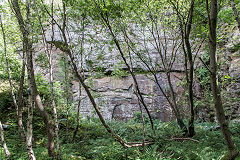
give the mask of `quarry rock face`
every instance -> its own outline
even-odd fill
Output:
[[[239,81],[240,79],[240,55],[239,58],[237,58],[231,61],[231,64],[229,69],[230,75],[233,79],[235,79]]]
[[[104,118],[108,120],[114,119],[117,120],[128,120],[134,117],[134,114],[138,113],[142,110],[145,115],[146,111],[140,102],[136,94],[134,83],[131,76],[129,74],[125,76],[114,76],[113,72],[119,69],[126,71],[127,69],[125,65],[122,61],[122,58],[114,45],[107,44],[103,45],[96,44],[86,41],[84,44],[84,49],[85,53],[81,57],[78,53],[78,47],[76,47],[74,55],[77,64],[80,70],[82,68],[87,79],[85,81],[89,87],[101,111]],[[135,73],[139,85],[140,91],[149,110],[152,117],[161,119],[163,121],[168,121],[174,119],[171,108],[154,80],[153,76],[149,72],[144,64],[140,63],[140,60],[137,55],[131,54],[132,61],[130,63],[130,58],[126,54],[126,59],[133,69],[140,70],[145,73]],[[79,87],[79,83],[77,79],[73,78],[71,82],[72,90],[72,97],[75,108],[77,111],[78,102],[80,99],[80,112],[82,117],[87,117],[96,116],[95,112],[89,99],[83,87]],[[173,63],[172,70],[176,70],[179,72],[171,72],[171,80],[178,99],[180,100],[180,95],[184,93],[184,91],[182,87],[177,86],[177,84],[184,75],[183,71],[185,67],[182,65],[183,59],[183,54],[178,51],[176,61],[178,63]],[[111,41],[111,37],[107,36],[108,35],[101,31],[97,32],[90,27],[86,27],[86,39],[89,36],[94,37],[95,40],[99,42],[107,42]],[[146,44],[151,54],[149,55],[152,60],[149,64],[152,68],[153,67],[160,62],[160,55],[156,51],[150,42]],[[157,75],[159,83],[165,92],[169,92],[168,83],[164,72],[159,72]],[[55,32],[55,41],[60,41],[61,39],[59,32],[56,27]],[[70,31],[70,33],[75,40],[82,36]],[[94,78],[94,76],[98,71],[102,72],[101,78]],[[61,51],[58,49],[54,49],[55,54],[61,56]],[[137,25],[133,31],[140,32]],[[169,40],[169,46],[173,43],[171,37]],[[172,53],[172,48],[169,47],[167,52]],[[56,74],[55,74],[55,78],[62,78]],[[121,34],[117,36],[121,41]],[[57,74],[57,65],[54,69]],[[76,46],[79,46],[78,41],[76,41]],[[179,106],[180,108],[184,108],[186,106]],[[46,39],[51,40],[50,36]],[[83,63],[79,63],[81,59]],[[72,42],[75,43],[74,39]]]
[[[118,50],[113,46],[108,44],[96,47],[97,44],[89,43],[85,43],[84,47],[87,54],[83,54],[81,58],[77,48],[74,56],[79,69],[82,67],[87,78],[85,81],[89,87],[105,119],[109,120],[113,119],[118,120],[130,120],[137,112],[139,114],[141,107],[145,115],[146,113],[144,107],[140,105],[135,89],[134,83],[130,75],[118,76],[114,76],[112,73],[117,69],[128,70],[124,64]],[[220,75],[223,77],[228,74],[231,78],[232,82],[229,81],[225,89],[229,97],[236,100],[223,100],[224,105],[229,112],[230,118],[238,117],[240,113],[239,103],[236,99],[240,97],[240,45],[240,37],[239,31],[235,29],[231,36],[223,45],[224,50],[223,57],[220,57],[219,61],[223,62],[220,69]],[[152,117],[160,119],[163,121],[169,121],[175,119],[170,106],[153,77],[144,64],[140,63],[139,59],[136,55],[132,54],[132,69],[139,70],[145,73],[135,72],[138,83],[145,102],[152,116]],[[186,97],[187,92],[183,89],[187,87],[180,81],[184,80],[185,75],[184,70],[184,57],[180,50],[177,54],[176,60],[173,65],[171,75],[171,81],[173,85],[180,111],[184,115],[189,115],[188,101]],[[82,86],[79,89],[79,83],[71,74],[72,97],[74,105],[74,109],[77,110],[77,104],[79,100],[81,101],[80,106],[80,112],[82,117],[91,117],[96,115],[91,103]],[[211,110],[214,114],[213,107],[203,104],[201,109],[196,107],[196,117],[205,120],[209,120],[209,113]],[[58,49],[54,47],[54,59],[53,63],[54,67],[54,75],[55,79],[60,79],[64,77],[58,74],[58,61],[59,57],[63,57],[63,53]],[[157,74],[158,81],[166,94],[169,95],[169,86],[164,71],[159,71]],[[194,85],[194,95],[195,101],[204,97],[204,92],[196,75],[195,74]],[[151,52],[150,57],[153,60],[149,64],[153,66],[160,65],[161,61],[159,55],[149,43],[147,46]],[[99,41],[109,41],[109,37],[92,31],[90,27],[89,31],[89,35],[94,36]],[[94,78],[94,76],[99,70],[102,75],[98,78]],[[201,62],[196,61],[195,67],[204,66]],[[61,40],[60,35],[56,33],[56,41]],[[201,50],[199,55],[205,54],[205,50]],[[37,66],[36,72],[45,72],[38,68]],[[129,60],[130,59],[126,54],[126,58],[129,64],[131,63]],[[170,46],[167,51],[167,52],[171,53],[172,51]],[[92,48],[97,48],[100,50],[92,50]],[[82,57],[82,64],[79,62]],[[48,73],[46,72],[45,76],[48,77]],[[70,33],[73,35],[78,36],[74,33]]]
[[[105,77],[92,80],[94,85],[91,89],[96,101],[100,108],[105,119],[109,120],[113,119],[118,120],[128,120],[134,116],[135,114],[140,112],[140,107],[138,98],[136,95],[134,84],[131,76],[128,76],[119,78],[113,77]],[[153,80],[151,75],[138,74],[136,77],[139,84],[140,90],[144,98],[144,100],[149,110],[152,117],[161,119],[163,121],[168,121],[174,118],[171,108],[163,95]],[[87,96],[83,88],[81,91],[82,95],[80,96],[81,102],[80,112],[83,117],[89,117],[95,115],[93,110],[92,105]],[[78,91],[79,85],[78,81],[74,81],[72,88],[74,92],[74,99],[78,101],[80,91]],[[164,90],[167,90],[166,81],[165,77],[162,73],[158,75],[159,82]],[[179,80],[174,76],[180,76],[178,75],[171,75],[175,85]],[[176,90],[177,94],[181,94],[183,91],[183,89]],[[146,110],[141,106],[142,110],[144,114],[146,114]]]
[[[240,32],[236,26],[232,31],[229,39],[227,39],[224,46],[225,50],[224,55],[225,55],[230,58],[224,58],[223,56],[222,61],[223,61],[227,63],[227,68],[226,68],[221,71],[224,74],[221,76],[228,75],[229,75],[228,83],[224,89],[226,90],[226,96],[223,95],[224,98],[228,97],[226,98],[228,99],[224,99],[223,103],[225,107],[227,118],[232,119],[239,118],[240,112],[240,106],[239,108],[240,102]]]

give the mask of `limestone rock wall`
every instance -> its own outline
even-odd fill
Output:
[[[79,69],[82,67],[88,77],[94,77],[98,69],[103,69],[104,75],[100,78],[91,78],[87,80],[97,103],[101,109],[103,115],[105,119],[127,120],[133,117],[135,112],[139,112],[139,102],[137,97],[134,92],[134,85],[131,76],[117,78],[109,75],[108,72],[113,72],[115,68],[126,69],[126,67],[123,63],[118,51],[114,46],[108,43],[111,39],[106,34],[93,30],[89,25],[86,30],[86,37],[91,36],[98,42],[100,41],[105,43],[96,43],[89,42],[84,45],[85,52],[82,56],[83,60],[82,65],[80,62],[81,56],[77,39],[81,39],[82,34],[71,32],[74,38],[73,43],[77,46],[74,49],[74,56]],[[217,59],[221,64],[219,82],[227,73],[231,77],[227,84],[221,89],[224,91],[223,98],[224,105],[229,112],[230,119],[240,115],[239,103],[240,93],[239,77],[240,69],[240,35],[238,30],[234,29],[228,39],[221,44],[219,44],[218,51],[219,51]],[[159,118],[163,121],[168,121],[174,119],[171,109],[169,105],[150,75],[144,74],[138,74],[137,77],[141,91],[145,99],[145,101],[153,117]],[[73,102],[75,103],[81,99],[81,103],[80,112],[83,117],[89,117],[94,115],[94,111],[90,102],[84,90],[82,88],[80,96],[79,85],[77,80],[72,81]],[[184,76],[184,73],[173,72],[171,78],[173,83],[181,113],[188,115],[187,101],[184,89],[179,83]],[[149,65],[155,66],[160,65],[159,55],[151,44],[145,44],[149,52]],[[197,117],[208,120],[208,116],[209,110],[214,110],[210,103],[201,104],[202,109],[196,108]],[[173,70],[184,71],[183,63],[184,59],[181,50],[179,49],[176,55],[176,60],[173,65]],[[195,100],[201,100],[205,98],[198,80],[199,79],[195,78],[194,85],[194,92]],[[136,55],[131,54],[133,62],[132,66],[135,70],[140,69],[143,71],[147,72],[146,66],[142,63]],[[164,73],[158,73],[158,80],[165,92],[169,92],[168,84]],[[55,57],[54,64],[54,73],[58,73],[57,57],[63,53],[58,49],[54,48]],[[168,40],[168,45],[167,54],[171,54],[172,50],[171,46],[172,42],[170,37]],[[43,69],[37,68],[35,72],[42,72],[48,77],[48,71]],[[61,41],[60,33],[56,29],[55,40],[57,41]],[[201,62],[196,60],[195,70],[198,66],[204,66]],[[206,52],[204,49],[200,49],[200,52],[198,56]],[[56,79],[61,79],[62,77],[56,74],[54,74]],[[134,29],[136,33],[140,32],[136,26]],[[133,39],[137,42],[141,42],[141,40]],[[128,62],[130,57],[126,56]],[[151,37],[148,41],[151,42]],[[139,45],[140,50],[142,45]],[[48,38],[50,40],[50,33]],[[121,41],[121,34],[119,38]],[[226,97],[229,99],[224,99]]]
[[[113,77],[105,77],[97,79],[93,79],[93,85],[92,89],[91,89],[96,101],[100,108],[105,119],[127,120],[133,117],[135,112],[140,112],[139,103],[138,99],[135,93],[134,84],[130,75],[126,77],[119,78]],[[159,89],[156,85],[151,76],[142,74],[136,76],[142,94],[150,112],[153,117],[161,119],[163,121],[168,121],[174,118],[172,111],[169,105]],[[82,89],[82,95],[80,96],[81,102],[80,112],[83,117],[89,117],[94,115],[94,111],[92,106],[84,90]],[[72,82],[73,86],[72,87],[74,95],[74,100],[79,101],[79,84],[76,80]],[[166,80],[163,74],[158,74],[159,81],[163,88],[167,91]],[[175,85],[178,80],[175,76],[177,75],[172,75],[173,80]],[[183,92],[183,90],[179,89],[177,91],[179,94]],[[146,113],[143,107],[144,114]]]
[[[222,89],[227,91],[223,93],[225,110],[226,108],[228,118],[232,119],[239,118],[240,112],[240,60],[240,32],[236,25],[232,30],[232,31],[229,36],[230,38],[226,40],[222,48],[224,48],[222,57],[219,57],[221,62],[226,66],[221,68],[221,77],[223,81],[228,81],[225,83],[227,83]],[[227,76],[225,75],[229,75],[229,77],[223,79],[222,77]],[[226,28],[229,26],[224,26],[222,27]]]

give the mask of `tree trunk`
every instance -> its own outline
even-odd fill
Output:
[[[240,30],[240,21],[239,17],[238,12],[235,5],[234,0],[230,0],[231,2],[231,6],[234,14],[235,20],[237,21],[239,32]]]
[[[53,60],[52,55],[53,57],[53,47],[51,43],[50,48],[48,48],[47,40],[46,39],[45,32],[43,27],[41,18],[39,14],[38,15],[38,17],[42,32],[42,38],[44,46],[44,50],[47,56],[48,56],[49,70],[49,82],[50,86],[51,100],[51,105],[53,112],[54,122],[55,132],[57,145],[58,157],[56,158],[60,159],[61,155],[60,154],[60,145],[59,130],[58,119],[56,105],[54,98],[54,87],[53,80],[54,82],[53,75],[53,63],[52,65]],[[52,42],[54,39],[54,28],[53,19],[52,22],[52,38],[51,36]],[[53,16],[53,0],[51,5],[52,9],[52,18]],[[36,6],[35,8],[37,12],[38,13],[38,9]]]
[[[24,116],[22,115],[23,109],[23,89],[25,74],[25,67],[26,63],[25,65],[26,61],[25,63],[26,57],[26,55],[23,51],[23,60],[22,71],[21,76],[19,89],[18,94],[18,125],[20,132],[20,137],[22,141],[25,141],[26,140],[25,129],[24,129],[22,117]]]
[[[54,146],[54,134],[51,123],[50,118],[43,105],[41,99],[37,90],[35,79],[33,64],[32,55],[32,43],[28,36],[29,34],[29,16],[30,14],[29,1],[26,1],[27,17],[27,19],[26,24],[24,21],[21,12],[18,2],[18,0],[12,0],[11,3],[20,27],[23,37],[23,41],[25,48],[24,46],[24,51],[27,55],[27,68],[30,80],[29,79],[30,83],[31,94],[36,105],[44,121],[48,138],[48,155],[51,157],[55,157]]]
[[[53,111],[54,120],[55,132],[56,137],[57,141],[57,151],[60,152],[60,145],[59,130],[58,119],[56,106],[54,98],[53,87],[54,87],[53,84],[53,74],[52,59],[52,46],[51,49],[49,56],[49,60],[50,72],[50,82],[51,98],[51,104]]]
[[[181,12],[179,8],[178,3],[178,1],[176,5],[173,1],[170,1],[171,5],[172,4],[175,11],[177,15],[181,33],[182,47],[184,54],[184,61],[185,73],[187,84],[187,89],[189,94],[188,97],[188,102],[190,113],[190,118],[188,124],[188,136],[191,137],[195,135],[194,124],[194,110],[193,91],[193,80],[194,64],[192,56],[192,51],[190,41],[190,34],[192,25],[192,21],[194,8],[194,1],[196,0],[191,0],[190,7],[190,8],[187,15],[185,16],[184,16],[179,12]],[[189,72],[188,69],[188,65],[189,67]]]
[[[33,99],[44,121],[46,128],[48,139],[48,153],[50,157],[55,157],[54,146],[54,134],[50,118],[42,103],[41,99],[37,90],[37,88],[35,80],[33,65],[32,60],[32,52],[28,52],[27,58],[28,64],[27,66],[28,70],[28,74],[30,74],[30,83],[31,93],[33,97]]]
[[[217,6],[217,0],[212,0],[211,3],[211,8],[210,13],[209,15],[208,5],[207,3],[207,7],[209,22],[209,51],[210,57],[211,77],[211,84],[212,92],[214,100],[214,104],[216,111],[217,118],[220,124],[221,130],[225,140],[228,149],[228,153],[221,159],[231,160],[235,158],[238,154],[238,152],[234,143],[232,139],[232,136],[228,126],[228,124],[226,120],[224,110],[222,105],[221,94],[218,86],[217,83],[216,72],[217,74],[216,59],[216,37],[217,17],[217,13],[218,15]]]
[[[127,61],[126,57],[125,57],[119,42],[117,39],[116,35],[113,33],[112,26],[110,24],[109,19],[108,17],[104,17],[104,15],[101,10],[100,12],[101,12],[100,14],[102,19],[105,23],[106,27],[108,28],[109,32],[112,37],[115,44],[124,62],[127,67],[127,68],[133,79],[135,87],[136,90],[138,95],[139,95],[139,99],[141,103],[146,111],[151,124],[151,127],[154,133],[155,133],[154,123],[153,122],[152,117],[148,108],[144,100],[144,97],[143,97],[139,87],[139,85],[137,81],[136,77],[133,71],[129,65]],[[107,14],[106,16],[108,16]]]
[[[70,97],[69,94],[69,74],[68,70],[69,68],[67,64],[68,64],[68,59],[66,54],[64,54],[64,79],[65,87],[64,87],[66,99],[66,124],[65,133],[68,140],[69,136],[69,110],[70,108],[69,105],[70,107],[69,103],[70,99],[68,98]]]
[[[50,48],[49,57],[50,77],[50,82],[51,98],[51,102],[53,110],[54,117],[55,133],[57,141],[57,147],[58,155],[58,159],[60,159],[61,153],[60,155],[61,150],[60,146],[59,129],[58,119],[56,106],[54,98],[54,90],[53,90],[54,88],[53,79],[54,81],[53,76],[53,66],[52,64],[53,60],[52,55],[53,57],[53,45],[51,44]],[[52,36],[51,38],[53,42],[54,39],[54,24],[53,11],[54,13],[53,8],[54,10],[53,5],[53,0],[52,0],[51,4],[52,18],[51,16],[52,20]],[[46,39],[45,37],[45,41],[46,43]],[[43,31],[44,33],[44,30]],[[47,43],[46,44],[47,46]]]
[[[184,133],[185,134],[187,134],[187,129],[183,121],[183,119],[178,109],[178,107],[175,94],[174,91],[171,81],[171,76],[169,72],[167,72],[166,75],[167,75],[167,79],[170,90],[170,94],[172,101],[172,103],[174,107],[175,112],[174,113],[176,117],[177,121],[178,124]]]
[[[81,102],[81,95],[82,91],[80,81],[79,83],[79,98],[77,110],[77,122],[76,127],[73,133],[73,136],[72,141],[74,141],[78,131],[79,127],[80,112]]]
[[[7,65],[8,70],[9,82],[11,87],[11,91],[13,99],[14,104],[17,109],[18,119],[18,125],[20,129],[20,135],[22,140],[24,140],[25,137],[26,139],[27,151],[28,151],[29,159],[30,160],[34,160],[36,159],[34,155],[34,153],[32,149],[32,115],[33,117],[32,110],[32,102],[31,100],[29,106],[28,111],[28,121],[27,134],[28,132],[27,138],[25,135],[24,126],[23,128],[22,119],[22,101],[23,91],[23,87],[25,72],[25,53],[23,56],[23,61],[24,61],[22,69],[22,74],[20,83],[19,96],[19,103],[21,107],[19,108],[17,103],[16,100],[15,96],[13,92],[13,89],[11,81],[11,76],[10,67],[6,50],[6,46],[5,35],[2,24],[2,20],[1,23],[1,25],[3,33],[5,49],[5,54]]]
[[[72,140],[73,142],[77,134],[79,128],[80,114],[81,101],[82,89],[81,83],[79,80],[79,100],[77,110],[77,122],[76,127],[73,133],[73,137]],[[81,71],[82,73],[84,69],[83,68],[83,60],[84,46],[83,48],[85,37],[85,31],[84,33],[85,25],[85,18],[86,18],[84,15],[81,22],[82,26],[82,33],[81,31],[82,36],[81,43],[80,42],[81,49],[80,56],[81,54],[80,61],[81,67]],[[84,78],[84,74],[83,72],[83,76]]]
[[[25,72],[25,64],[23,64],[22,70],[22,74],[20,82],[19,94],[18,98],[19,97],[18,103],[17,104],[16,98],[14,94],[13,87],[12,83],[11,76],[10,64],[8,59],[7,50],[5,34],[2,22],[1,16],[0,14],[1,27],[3,35],[4,45],[4,49],[7,66],[8,72],[8,77],[11,90],[11,93],[13,100],[14,105],[17,111],[18,121],[18,125],[20,132],[20,137],[22,141],[25,141],[26,136],[25,135],[24,127],[22,121],[22,104],[23,88]],[[23,57],[25,57],[24,54]]]
[[[133,53],[137,55],[137,56],[145,65],[148,70],[154,77],[155,81],[161,92],[166,99],[170,106],[173,112],[177,119],[177,122],[179,126],[184,132],[185,135],[187,133],[187,129],[183,121],[176,103],[176,98],[174,98],[174,94],[173,87],[171,91],[173,96],[169,96],[172,98],[169,98],[169,97],[163,89],[159,83],[157,76],[158,71],[157,71],[151,66],[150,66],[142,56],[141,54],[138,54],[138,52],[134,50],[134,49],[129,43],[129,42],[133,43],[132,42],[127,34],[126,28],[124,27],[123,33],[125,38],[124,38],[128,46],[133,52]],[[162,52],[158,47],[157,51],[160,55],[164,68],[163,72],[171,71],[172,70],[171,66],[172,68],[171,62],[168,64],[166,65],[170,67],[168,68],[166,68],[166,66],[164,62],[164,58],[165,59],[162,54]],[[152,35],[155,43],[157,45],[162,42],[157,42],[157,40],[153,32],[151,32]],[[170,75],[169,73],[167,76],[168,77],[169,87],[171,88],[172,85]],[[142,47],[146,48],[148,47],[144,46]],[[174,58],[172,57],[172,59],[176,59]],[[158,37],[160,36],[158,35],[157,35]],[[172,55],[175,56],[175,54]]]
[[[29,93],[28,98],[28,115],[27,130],[27,139],[26,137],[27,147],[29,160],[36,160],[32,147],[32,142],[33,132],[32,134],[33,130],[32,124],[33,114],[33,103],[31,95]]]
[[[0,133],[2,145],[4,149],[5,153],[8,158],[9,160],[10,158],[10,153],[7,147],[6,143],[4,139],[4,135],[1,121],[0,122]]]
[[[0,14],[1,28],[3,37],[4,47],[4,52],[7,66],[8,74],[8,78],[11,91],[12,99],[13,99],[13,103],[17,111],[17,116],[19,112],[18,109],[18,105],[16,101],[16,98],[14,92],[12,83],[11,74],[10,66],[7,52],[6,40],[4,28],[2,23],[2,19]]]
[[[186,65],[186,69],[187,79],[188,87],[189,97],[188,95],[189,103],[190,113],[190,117],[188,125],[188,135],[189,137],[193,137],[195,135],[194,124],[194,109],[193,92],[193,80],[194,64],[192,56],[192,51],[190,43],[190,35],[192,22],[193,14],[194,4],[194,0],[192,0],[188,16],[187,23],[185,29],[184,43],[185,42],[187,56],[186,55],[185,58],[187,57],[188,61],[189,67],[189,74],[187,68],[187,63]]]

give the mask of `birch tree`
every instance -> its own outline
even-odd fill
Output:
[[[33,43],[30,39],[29,37],[30,31],[30,23],[29,19],[30,13],[30,1],[26,0],[26,15],[27,19],[28,20],[24,21],[19,5],[18,0],[10,0],[10,4],[18,21],[19,26],[22,34],[24,46],[24,52],[26,53],[27,57],[27,68],[30,80],[29,79],[30,83],[31,94],[36,105],[44,121],[46,128],[47,135],[48,139],[48,155],[51,157],[55,157],[54,144],[54,134],[51,121],[49,116],[42,103],[41,98],[38,92],[35,80],[35,77],[33,63],[33,49],[32,47]]]

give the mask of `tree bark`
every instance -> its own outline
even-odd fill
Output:
[[[18,102],[19,103],[17,103],[15,95],[13,89],[12,81],[11,76],[10,64],[8,58],[7,51],[6,40],[5,33],[2,22],[1,15],[0,16],[1,24],[2,34],[3,32],[4,48],[5,56],[7,65],[8,73],[8,77],[11,90],[11,93],[13,100],[14,105],[17,111],[18,121],[18,125],[20,132],[20,137],[22,141],[25,141],[26,136],[25,135],[24,127],[22,121],[22,104],[23,88],[25,72],[25,64],[23,64],[22,69],[22,73],[20,83],[19,93],[18,98],[19,96]],[[24,54],[23,57],[25,57]]]
[[[49,72],[49,83],[50,87],[51,101],[51,105],[53,113],[54,121],[55,132],[56,138],[56,144],[57,142],[56,148],[58,152],[57,158],[60,159],[61,155],[60,154],[60,145],[59,130],[58,119],[56,105],[54,98],[54,87],[53,80],[54,82],[53,73],[53,53],[53,45],[51,44],[49,49],[47,42],[44,29],[42,23],[41,17],[38,12],[38,8],[36,7],[34,8],[37,10],[39,22],[41,27],[42,33],[42,38],[44,46],[44,50],[47,56],[48,56]],[[54,39],[54,24],[52,19],[52,34],[51,38],[53,42]],[[52,9],[52,18],[53,16],[53,0],[51,5]]]
[[[192,55],[192,51],[190,41],[190,34],[192,25],[192,21],[194,8],[194,0],[191,0],[190,7],[187,16],[184,17],[183,14],[179,13],[181,12],[178,6],[178,4],[176,4],[172,1],[169,2],[172,4],[175,11],[178,17],[178,19],[180,27],[182,43],[182,46],[184,54],[184,60],[185,73],[187,84],[187,89],[189,94],[188,97],[188,102],[190,113],[190,118],[188,124],[188,136],[191,137],[195,135],[194,124],[194,110],[193,91],[193,80],[194,64]],[[189,69],[188,71],[188,67],[189,65]]]
[[[0,133],[2,145],[4,149],[5,153],[9,160],[11,155],[7,147],[6,143],[4,139],[4,134],[2,124],[0,120]]]
[[[57,147],[56,147],[58,152],[60,152],[60,145],[59,130],[58,119],[56,105],[54,98],[54,92],[53,87],[54,89],[53,80],[54,80],[53,77],[53,73],[52,58],[52,47],[51,47],[49,55],[49,61],[50,73],[49,71],[50,75],[50,83],[51,99],[51,104],[53,111],[54,120],[55,132],[56,137],[57,141]]]
[[[18,109],[18,108],[17,104],[16,99],[13,88],[11,76],[11,71],[8,57],[7,52],[6,40],[4,28],[3,27],[1,15],[0,14],[1,28],[3,37],[4,47],[4,52],[7,66],[8,74],[8,78],[10,86],[11,92],[12,97],[14,105],[16,109],[17,111]]]
[[[217,80],[216,76],[217,72],[216,61],[216,44],[217,46],[216,37],[217,18],[218,10],[218,4],[217,6],[218,1],[216,0],[212,0],[211,3],[211,7],[210,12],[209,14],[208,4],[208,0],[206,6],[208,14],[209,24],[209,47],[211,76],[211,84],[212,92],[214,100],[214,104],[216,111],[217,118],[219,122],[221,129],[223,135],[228,149],[228,150],[227,154],[221,159],[231,160],[235,158],[238,154],[238,152],[234,143],[232,139],[232,136],[227,123],[222,103],[220,90],[217,84]]]
[[[27,68],[30,80],[29,79],[30,83],[31,94],[36,105],[42,117],[46,127],[46,130],[48,138],[48,155],[51,157],[55,157],[54,146],[54,134],[51,123],[50,118],[42,103],[39,93],[38,93],[36,84],[35,79],[33,64],[32,51],[32,43],[28,36],[29,34],[29,16],[30,12],[29,3],[30,2],[26,1],[27,5],[26,4],[27,14],[27,19],[26,23],[25,23],[23,18],[21,12],[18,2],[18,0],[11,0],[11,4],[12,6],[19,24],[21,32],[22,32],[24,46],[24,51],[27,55]]]
[[[25,74],[26,57],[26,55],[23,51],[23,60],[22,69],[20,82],[18,94],[18,125],[20,132],[20,137],[22,141],[25,141],[26,140],[25,129],[24,129],[22,117],[23,117],[22,112],[23,114],[23,89]]]
[[[78,131],[79,127],[80,112],[81,102],[81,94],[82,92],[81,85],[79,82],[79,99],[77,109],[77,122],[76,127],[73,133],[73,136],[72,141],[74,141]]]
[[[52,64],[53,60],[52,55],[53,57],[53,45],[51,44],[50,48],[49,57],[50,77],[50,82],[51,98],[51,102],[53,110],[54,117],[55,133],[57,141],[57,147],[58,155],[58,159],[60,159],[61,154],[60,141],[59,132],[59,128],[57,112],[56,104],[54,98],[54,89],[53,91],[54,87],[53,80],[54,80],[53,75],[53,66]],[[52,0],[51,4],[52,18],[51,16],[52,20],[52,36],[51,38],[53,42],[54,39],[54,21],[53,14],[54,10],[53,12],[54,7],[53,4],[53,0]],[[46,39],[45,37],[45,41],[46,43]],[[46,44],[47,46],[47,43]]]
[[[48,153],[50,157],[55,157],[54,146],[54,134],[50,118],[42,103],[39,93],[38,93],[36,84],[35,79],[33,65],[32,56],[32,52],[29,52],[27,56],[28,65],[27,66],[28,70],[28,74],[30,74],[30,83],[31,93],[33,97],[33,99],[44,121],[46,128],[48,139]]]
[[[28,122],[27,133],[28,133],[27,137],[26,137],[24,129],[22,122],[22,105],[23,87],[25,72],[25,55],[23,55],[23,61],[24,61],[22,69],[22,74],[20,83],[19,96],[19,103],[17,104],[15,96],[13,92],[13,89],[11,81],[11,75],[9,62],[7,54],[6,47],[5,35],[2,23],[2,19],[1,22],[1,26],[3,33],[5,49],[5,54],[7,65],[8,70],[9,82],[11,87],[11,91],[13,99],[14,104],[17,109],[18,121],[18,125],[20,129],[20,136],[23,141],[25,137],[26,139],[27,150],[28,152],[29,158],[30,160],[34,160],[36,159],[34,155],[34,153],[32,149],[32,116],[33,118],[32,109],[32,101],[30,101],[31,103],[29,104],[28,113]],[[20,107],[17,105],[20,104]],[[0,17],[1,19],[1,15]]]
[[[190,118],[188,124],[188,135],[189,137],[193,137],[195,135],[194,124],[194,108],[193,91],[193,80],[194,64],[192,56],[192,51],[190,41],[190,35],[192,23],[193,14],[194,6],[194,0],[192,0],[191,3],[189,12],[188,16],[187,23],[184,30],[184,43],[186,47],[186,51],[184,48],[185,55],[185,59],[186,57],[188,61],[188,64],[186,64],[186,75],[188,87],[188,91],[189,95],[188,97],[190,113]],[[187,67],[189,63],[189,74]]]
[[[1,15],[0,16],[1,28],[3,37],[4,47],[4,52],[7,66],[8,76],[9,83],[11,91],[11,95],[13,100],[13,103],[17,111],[17,116],[19,112],[18,110],[19,110],[18,106],[14,92],[12,83],[11,72],[10,65],[8,57],[7,50],[6,40],[4,27],[3,27]]]
[[[64,80],[65,85],[64,87],[66,99],[66,124],[65,133],[68,140],[69,136],[69,110],[70,108],[69,105],[70,107],[69,103],[70,99],[69,98],[69,75],[68,68],[69,70],[68,63],[68,59],[66,54],[64,54],[64,78],[65,82]]]
[[[185,135],[187,133],[187,129],[183,121],[183,119],[178,109],[178,107],[175,92],[174,94],[174,90],[171,82],[171,76],[169,72],[167,72],[166,75],[167,75],[167,79],[170,90],[170,94],[172,101],[172,103],[174,107],[174,113],[176,117],[177,121],[178,124],[183,131]]]
[[[27,130],[27,136],[26,140],[28,153],[29,160],[36,160],[32,147],[32,143],[33,131],[32,123],[33,115],[33,103],[31,95],[29,93],[28,98],[28,115]]]

